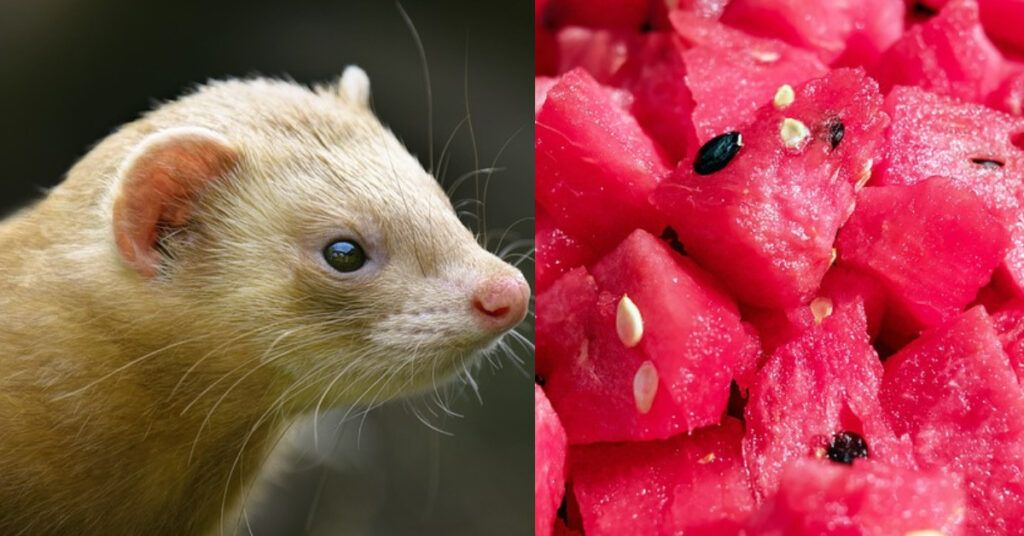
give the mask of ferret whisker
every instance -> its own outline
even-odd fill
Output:
[[[452,197],[455,191],[466,181],[472,178],[480,176],[489,173],[505,171],[505,168],[478,168],[463,174],[456,178],[446,191],[446,194],[450,197]],[[479,199],[479,195],[477,195],[474,199]]]
[[[430,73],[425,49],[420,36],[411,18],[402,6],[400,2],[396,2],[396,6],[400,13],[413,38],[418,51],[423,70],[423,74],[426,94],[427,106],[427,133],[429,160],[429,164],[428,171],[432,174],[436,171],[434,167],[433,138],[433,111],[432,88]]]
[[[465,114],[471,145],[473,160],[473,167],[479,170],[480,164],[479,153],[472,118],[472,114],[470,101],[469,80],[469,40],[467,31],[466,43],[464,55],[463,98],[464,96]],[[479,179],[474,179],[474,198],[481,199],[479,183]],[[449,198],[454,190],[454,187],[449,190]],[[478,221],[483,220],[482,214]],[[475,173],[473,177],[479,177]]]
[[[522,218],[506,228],[494,249],[499,252],[498,254],[499,258],[503,258],[505,254],[523,245],[534,244],[534,238],[525,238],[512,241],[505,249],[502,249],[502,244],[514,227],[520,222],[527,221],[533,218]]]
[[[495,155],[492,161],[491,169],[495,169],[498,161],[506,149],[515,138],[524,128],[520,127],[507,137]],[[478,197],[485,202],[488,198],[488,192],[490,181],[494,173],[488,172],[484,178],[483,194]],[[481,216],[482,225],[486,226],[487,219],[486,204],[482,206],[482,218]],[[486,244],[486,232],[483,243]]]
[[[193,338],[180,340],[143,355],[128,362],[114,369],[110,372],[88,383],[84,386],[69,392],[53,397],[51,401],[59,401],[79,394],[125,370],[170,349],[190,343],[205,337],[199,336]]]
[[[463,117],[453,128],[444,145],[440,153],[438,161],[438,170],[432,170],[438,180],[439,184],[443,185],[443,179],[447,170],[446,162],[447,162],[450,156],[449,149],[456,136],[461,129],[467,122],[467,118]]]

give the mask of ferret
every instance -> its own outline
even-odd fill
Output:
[[[273,446],[293,419],[322,408],[386,399],[420,391],[461,371],[527,315],[531,290],[520,272],[479,246],[436,181],[371,112],[368,76],[357,67],[348,67],[335,83],[309,88],[293,83],[259,78],[213,82],[120,128],[89,151],[45,198],[0,223],[0,535],[218,535]]]

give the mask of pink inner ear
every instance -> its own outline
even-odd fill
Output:
[[[182,227],[187,223],[195,196],[211,181],[223,176],[236,165],[238,158],[237,151],[212,135],[195,132],[169,134],[167,138],[154,140],[126,167],[120,193],[113,206],[113,219],[116,245],[127,263],[145,278],[155,276],[162,257],[156,247],[160,229],[166,227]]]

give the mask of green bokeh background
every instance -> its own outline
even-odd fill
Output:
[[[426,96],[419,53],[395,3],[388,1],[145,2],[122,0],[0,0],[0,211],[7,213],[42,195],[42,190],[56,184],[72,163],[102,137],[160,101],[172,99],[188,87],[208,79],[257,74],[288,76],[306,84],[332,79],[350,62],[362,66],[372,78],[374,108],[426,166],[428,161]],[[476,373],[482,403],[469,388],[454,389],[449,407],[463,417],[448,416],[428,399],[390,404],[338,426],[341,411],[326,415],[319,424],[320,441],[314,446],[307,426],[297,430],[300,455],[266,485],[263,499],[247,508],[250,525],[239,533],[260,535],[343,534],[528,534],[532,529],[532,438],[532,353],[520,349],[521,364],[497,354]],[[506,142],[486,199],[488,229],[502,233],[515,223],[506,239],[532,237],[533,205],[532,104],[532,8],[527,2],[409,1],[402,3],[422,36],[433,82],[435,155],[466,112],[467,92],[479,162],[465,127],[453,142],[446,182],[476,167],[489,166]],[[457,200],[476,196],[472,180],[453,196]],[[441,430],[442,434],[419,422],[412,408]],[[521,266],[532,281],[532,262]]]

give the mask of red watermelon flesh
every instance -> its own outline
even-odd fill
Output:
[[[668,245],[644,231],[637,231],[593,267],[592,281],[581,269],[570,271],[538,298],[537,371],[544,378],[546,391],[565,428],[571,444],[611,441],[658,439],[719,422],[728,401],[731,379],[750,370],[754,357],[749,338],[734,304],[717,285],[688,259],[673,252]],[[624,295],[635,305],[642,322],[642,336],[630,348],[617,330]],[[600,290],[589,316],[585,309],[593,297],[594,281]],[[603,417],[594,420],[595,411]]]
[[[539,293],[544,291],[559,277],[570,269],[590,263],[595,257],[595,253],[567,235],[564,231],[554,226],[550,219],[543,210],[537,210],[535,228],[535,290]]]
[[[1017,117],[1024,115],[1024,70],[1018,70],[1010,73],[1005,77],[997,89],[987,96],[986,106]]]
[[[937,471],[923,472],[889,465],[869,460],[858,461],[851,467],[813,460],[799,460],[786,467],[781,480],[779,492],[752,517],[747,527],[747,534],[763,536],[810,536],[841,535],[886,536],[919,534],[954,536],[963,534],[964,494],[956,478]]]
[[[601,444],[572,447],[570,456],[573,487],[582,514],[584,533],[588,536],[639,534],[655,536],[681,534],[713,536],[735,534],[754,508],[740,447],[744,427],[740,421],[727,417],[720,425],[696,430],[692,435],[682,434],[660,441]]]
[[[584,364],[588,361],[589,337],[594,331],[594,317],[599,293],[596,282],[583,266],[570,270],[552,284],[548,290],[537,294],[536,303],[535,370],[539,380],[548,385],[550,376],[556,371],[571,370],[571,365],[576,362]],[[546,392],[551,393],[550,386]]]
[[[547,93],[557,82],[557,79],[545,76],[539,76],[535,78],[535,115],[538,114],[546,99]]]
[[[756,38],[713,21],[685,12],[675,12],[670,17],[676,33],[694,46],[682,53],[686,71],[686,82],[696,104],[692,114],[694,126],[700,145],[722,133],[740,129],[760,107],[771,102],[779,87],[784,84],[795,86],[824,75],[828,70],[814,54],[773,39]]]
[[[851,268],[837,265],[831,267],[825,276],[815,298],[808,304],[783,310],[748,308],[743,309],[743,318],[754,325],[758,334],[764,358],[774,353],[777,348],[788,343],[816,326],[822,317],[830,315],[841,309],[852,308],[864,308],[867,321],[867,332],[872,340],[878,335],[885,308],[885,294],[872,277]]]
[[[584,70],[576,69],[562,76],[557,84],[551,87],[536,119],[535,150],[536,202],[547,211],[555,224],[572,236],[597,249],[609,249],[636,227],[659,231],[664,227],[653,212],[647,198],[668,170],[659,151],[630,115],[615,105],[607,93]]]
[[[1024,152],[1013,143],[1014,136],[1024,131],[1024,121],[973,103],[964,103],[910,87],[896,87],[887,98],[885,106],[892,119],[886,142],[888,149],[886,160],[878,166],[875,183],[881,185],[917,183],[935,175],[948,176],[960,186],[972,190],[991,212],[997,216],[1010,233],[1012,246],[1006,257],[1005,268],[1011,284],[1019,293],[1024,287],[1024,185],[1020,179],[1024,174]]]
[[[834,236],[853,208],[854,187],[867,163],[875,156],[887,118],[881,111],[881,98],[874,83],[859,70],[839,69],[797,88],[793,103],[780,111],[770,104],[762,108],[753,122],[741,129],[743,147],[724,168],[709,175],[698,175],[688,163],[680,166],[655,192],[651,201],[677,231],[688,253],[703,267],[715,273],[742,302],[755,307],[776,308],[791,307],[809,301],[829,266]],[[800,120],[810,132],[804,144],[792,150],[784,145],[780,128],[786,118]],[[846,133],[834,149],[829,137],[833,125],[842,122]]]
[[[862,437],[867,446],[868,458],[903,467],[913,466],[906,441],[898,439],[889,426],[878,402],[877,395],[883,368],[868,338],[863,307],[859,305],[838,310],[790,343],[778,348],[759,371],[745,410],[747,429],[743,450],[756,494],[762,501],[776,492],[784,467],[795,460],[806,458],[827,458],[829,444],[838,433],[851,432]]]
[[[837,241],[839,256],[842,262],[870,274],[887,289],[890,307],[900,321],[891,323],[890,328],[905,334],[913,334],[925,328],[941,324],[957,315],[989,281],[995,268],[1001,263],[1008,245],[1007,231],[973,193],[959,188],[948,178],[934,177],[910,186],[868,187],[861,192],[857,209],[840,233]]]
[[[835,2],[818,2],[803,0],[731,0],[722,17],[722,21],[730,25],[755,35],[783,39],[795,46],[815,52],[827,63],[838,57],[845,47],[845,40],[853,28],[845,6],[838,8]]]
[[[564,73],[578,67],[585,69],[599,84],[620,88],[628,87],[639,75],[641,53],[649,36],[632,31],[620,30],[597,29],[578,26],[568,26],[558,30],[556,34],[558,49],[558,73]]]
[[[551,23],[557,26],[577,25],[587,27],[625,29],[638,31],[650,23],[653,13],[654,3],[649,0],[549,0],[546,10],[546,16]]]
[[[673,163],[695,153],[699,145],[694,130],[692,117],[695,102],[685,82],[686,70],[681,51],[681,45],[669,35],[655,34],[647,40],[640,63],[639,75],[630,88],[636,100],[631,111],[638,121],[650,135],[668,154]]]
[[[565,433],[555,413],[540,386],[535,384],[535,536],[550,536],[554,527],[558,508],[565,491],[566,461],[567,446]]]
[[[1024,302],[1018,301],[998,312],[991,315],[996,330],[1003,348],[1009,359],[1019,383],[1024,384]]]
[[[910,29],[886,51],[874,73],[885,93],[895,85],[918,86],[930,92],[976,102],[984,102],[988,94],[995,90],[1003,76],[1003,60],[1000,53],[985,35],[978,18],[978,9],[975,0],[955,0],[948,3],[937,16]]]
[[[967,534],[1024,534],[1024,459],[1020,455],[1024,442],[1024,396],[990,319],[982,307],[975,307],[945,325],[925,331],[920,337],[889,358],[879,397],[896,432],[910,435],[916,460],[924,469],[939,468],[963,476],[967,500]]]
[[[675,11],[692,13],[703,18],[713,20],[719,19],[724,12],[730,0],[679,0],[676,5]]]

